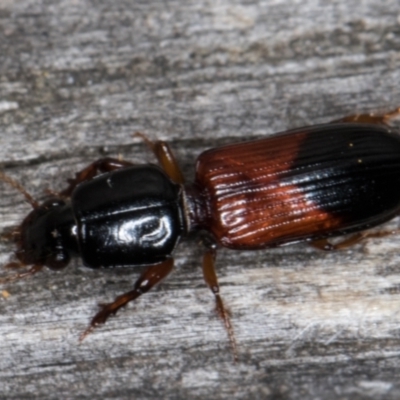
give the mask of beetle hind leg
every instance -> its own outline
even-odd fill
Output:
[[[104,304],[100,304],[101,309],[93,318],[89,326],[79,337],[80,342],[99,325],[105,323],[110,316],[115,314],[121,308],[148,291],[168,275],[173,269],[173,258],[167,258],[166,260],[158,264],[152,265],[145,270],[135,283],[133,290],[116,297],[112,303]]]
[[[379,114],[370,113],[349,115],[349,116],[331,122],[331,123],[352,122],[357,123],[380,124],[384,124],[384,125],[388,123],[390,119],[394,118],[400,114],[400,107],[385,113]]]
[[[395,230],[385,231],[370,232],[366,231],[356,233],[348,237],[337,243],[332,243],[327,239],[322,239],[313,241],[309,243],[309,245],[320,250],[327,251],[343,250],[368,239],[377,239],[398,234],[400,234],[400,229],[393,229]]]

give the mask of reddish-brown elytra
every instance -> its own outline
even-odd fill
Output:
[[[66,267],[72,256],[78,256],[87,267],[96,268],[124,265],[149,265],[136,282],[132,290],[118,297],[111,303],[103,305],[81,336],[81,340],[98,325],[105,323],[109,316],[150,289],[170,273],[173,268],[172,252],[181,237],[193,231],[208,232],[202,266],[205,281],[214,294],[218,314],[225,324],[235,359],[237,355],[235,338],[229,315],[222,301],[214,265],[217,247],[222,246],[237,250],[264,249],[307,240],[312,246],[327,250],[345,248],[367,237],[381,237],[387,233],[374,234],[364,231],[399,215],[400,209],[400,133],[386,125],[386,121],[399,113],[399,109],[383,115],[357,115],[327,124],[312,126],[280,133],[264,139],[249,141],[208,150],[198,157],[194,183],[185,184],[182,173],[167,143],[160,141],[151,141],[138,132],[156,156],[160,165],[134,165],[130,162],[112,158],[99,159],[78,173],[61,192],[52,194],[44,203],[38,203],[18,182],[1,172],[0,178],[21,192],[33,208],[20,225],[7,235],[16,243],[15,260],[5,266],[12,268],[27,267],[25,271],[1,280],[7,282],[34,274],[45,266],[57,270]],[[333,245],[329,243],[328,238],[350,233],[354,234]]]

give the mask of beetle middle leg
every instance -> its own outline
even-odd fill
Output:
[[[173,258],[167,258],[166,260],[158,264],[152,265],[145,270],[136,282],[133,290],[118,296],[112,303],[104,304],[100,304],[101,309],[93,318],[89,326],[80,336],[79,340],[81,341],[99,325],[104,324],[111,315],[115,314],[119,309],[148,291],[163,279],[172,271],[174,262],[173,263]]]
[[[206,283],[213,293],[215,297],[216,305],[216,309],[217,313],[222,320],[225,326],[228,335],[234,358],[234,362],[238,360],[238,354],[236,341],[232,324],[231,323],[230,316],[228,311],[225,307],[222,299],[220,295],[220,290],[217,277],[215,270],[215,263],[216,251],[215,246],[209,246],[204,254],[202,266],[204,279]]]
[[[166,142],[157,140],[155,141],[150,140],[147,136],[140,132],[135,132],[133,136],[137,136],[144,140],[147,145],[154,154],[164,171],[175,183],[182,184],[184,183],[184,178],[180,168],[176,159],[168,143]]]
[[[376,114],[372,113],[366,114],[358,114],[350,115],[346,117],[336,120],[332,121],[331,123],[351,122],[357,123],[380,124],[386,124],[390,119],[394,118],[400,114],[400,107],[391,111],[381,114]]]

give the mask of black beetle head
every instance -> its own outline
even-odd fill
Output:
[[[23,221],[18,230],[15,240],[17,245],[17,249],[15,253],[19,261],[25,265],[45,265],[52,269],[62,269],[70,262],[70,256],[66,242],[64,227],[67,215],[70,208],[65,201],[54,198],[48,200],[32,210]]]

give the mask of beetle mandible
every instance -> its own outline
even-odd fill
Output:
[[[39,203],[17,182],[4,173],[0,173],[0,179],[11,185],[22,193],[33,209],[9,235],[16,244],[15,259],[5,267],[27,267],[25,271],[3,279],[3,283],[35,274],[45,266],[56,271],[66,267],[72,256],[79,256],[87,267],[96,268],[123,265],[135,266],[148,265],[129,292],[119,296],[111,303],[103,305],[81,336],[80,340],[128,303],[148,291],[170,273],[173,268],[172,253],[180,238],[192,231],[207,231],[202,268],[205,281],[215,296],[216,309],[226,328],[235,359],[237,355],[235,338],[229,315],[222,301],[214,265],[217,247],[222,246],[237,250],[252,250],[270,248],[303,241],[323,250],[342,249],[368,237],[380,237],[384,235],[365,231],[398,216],[400,209],[400,134],[385,123],[400,112],[400,108],[382,115],[365,114],[350,116],[330,123],[290,130],[265,138],[210,149],[198,156],[194,183],[186,184],[176,160],[168,144],[162,141],[152,141],[139,133],[156,156],[160,165],[135,165],[127,161],[107,157],[97,160],[76,174],[64,190]],[[329,237],[353,233],[334,245],[329,242]]]

